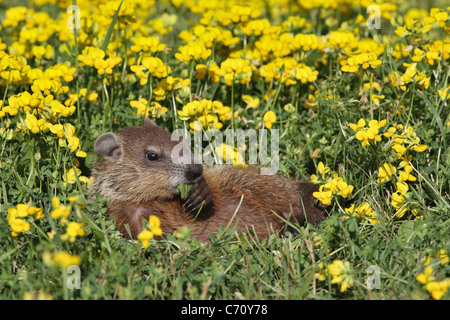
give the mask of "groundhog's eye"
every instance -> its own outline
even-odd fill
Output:
[[[153,151],[148,151],[146,154],[147,159],[151,161],[155,161],[159,160],[159,157],[157,153]]]

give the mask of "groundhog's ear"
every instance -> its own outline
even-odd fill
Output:
[[[99,155],[110,160],[117,161],[121,159],[122,152],[120,146],[119,138],[116,134],[111,132],[107,132],[98,137],[95,143],[94,148],[95,152]]]
[[[144,126],[153,126],[158,127],[156,123],[157,122],[155,122],[149,118],[145,117],[144,120]]]

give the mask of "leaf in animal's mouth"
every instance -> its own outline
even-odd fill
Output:
[[[177,187],[180,191],[181,198],[184,199],[187,195],[192,186],[192,184],[182,183],[180,183]]]

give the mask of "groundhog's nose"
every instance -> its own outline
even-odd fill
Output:
[[[194,180],[202,175],[203,170],[203,166],[200,164],[192,164],[190,165],[189,166],[186,175],[189,180]]]

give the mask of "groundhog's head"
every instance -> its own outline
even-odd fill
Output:
[[[103,157],[102,164],[95,169],[96,191],[101,193],[105,199],[115,199],[139,201],[149,201],[161,198],[170,198],[180,193],[177,187],[180,183],[194,183],[202,177],[203,168],[199,160],[195,159],[190,150],[188,143],[180,137],[173,138],[169,132],[159,127],[151,120],[146,118],[144,122],[144,126],[127,128],[117,133],[110,132],[103,134],[96,140],[94,148],[97,154]]]

